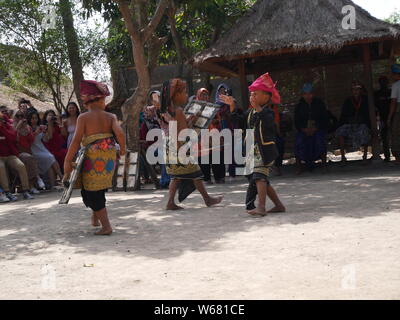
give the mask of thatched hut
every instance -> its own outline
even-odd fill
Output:
[[[247,83],[248,75],[257,76],[265,72],[307,69],[323,66],[329,66],[362,63],[364,67],[364,82],[369,92],[371,106],[370,110],[373,121],[373,128],[377,137],[377,128],[372,96],[373,89],[371,61],[394,59],[394,55],[400,55],[400,26],[390,24],[373,17],[366,11],[349,0],[258,0],[254,6],[212,47],[195,56],[193,63],[200,70],[224,77],[239,77],[241,84],[243,106],[247,104],[248,98]],[[352,6],[355,14],[355,29],[344,29],[343,22],[349,14],[342,9],[346,6]],[[377,138],[374,143],[377,147]]]

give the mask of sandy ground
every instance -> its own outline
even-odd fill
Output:
[[[110,237],[95,237],[89,224],[90,215],[76,193],[68,206],[57,205],[59,193],[44,194],[29,202],[0,205],[0,299],[362,299],[400,299],[400,184],[399,169],[381,163],[364,166],[354,163],[345,168],[334,167],[329,174],[322,174],[319,170],[296,177],[292,173],[292,167],[284,177],[271,178],[289,212],[283,214],[274,214],[264,218],[253,218],[244,213],[243,206],[246,184],[242,177],[226,184],[207,188],[213,194],[225,193],[223,206],[210,209],[204,207],[198,194],[192,195],[184,204],[187,210],[183,212],[164,212],[166,191],[143,191],[136,193],[108,193],[108,199],[112,222],[116,232]]]

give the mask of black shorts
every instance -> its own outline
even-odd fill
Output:
[[[82,198],[84,203],[86,207],[88,207],[94,211],[99,211],[105,208],[106,206],[106,202],[105,193],[108,189],[96,191],[89,191],[82,189],[81,192]]]
[[[255,183],[260,180],[266,182],[267,185],[270,185],[269,177],[264,174],[260,173],[254,173],[252,174],[247,176],[248,181],[251,183]]]

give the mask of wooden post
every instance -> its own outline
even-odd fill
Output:
[[[372,146],[373,160],[377,160],[380,159],[380,150],[379,137],[377,123],[377,119],[375,105],[374,101],[373,84],[373,80],[371,63],[371,59],[370,48],[369,44],[363,44],[363,55],[364,71],[365,79],[366,83],[365,83],[368,94],[369,109],[369,113],[371,122],[372,136]]]
[[[241,86],[242,106],[243,110],[245,110],[248,108],[249,104],[249,100],[248,87],[246,73],[245,66],[245,62],[243,59],[239,61],[239,66],[238,64],[240,82]]]

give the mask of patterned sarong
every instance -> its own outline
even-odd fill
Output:
[[[296,136],[295,145],[295,152],[296,158],[300,160],[305,162],[308,166],[312,166],[313,162],[321,159],[322,155],[327,154],[326,136],[324,131],[319,130],[312,136],[308,136],[302,132],[298,132]]]
[[[81,144],[85,147],[90,145],[87,149],[80,177],[81,187],[87,191],[98,191],[107,189],[112,187],[112,182],[116,161],[116,143],[112,134],[97,134],[86,137]]]
[[[199,179],[203,176],[200,166],[197,164],[195,159],[191,159],[188,164],[180,163],[178,155],[179,148],[183,143],[179,142],[178,147],[172,148],[174,141],[167,139],[166,147],[166,151],[167,161],[166,168],[167,174],[171,176],[172,179],[190,179],[188,180]],[[174,159],[176,163],[171,160]]]
[[[171,179],[179,179],[181,180],[178,187],[178,198],[179,202],[183,202],[188,196],[196,190],[193,180],[203,179],[203,174],[199,165],[195,161],[194,159],[190,159],[188,164],[179,163],[179,156],[178,158],[179,147],[172,147],[175,142],[167,137],[166,140],[166,157],[167,161],[166,168],[167,174],[170,175]],[[182,146],[182,143],[178,143],[178,146]]]

